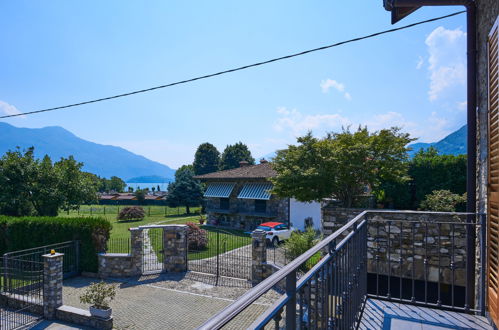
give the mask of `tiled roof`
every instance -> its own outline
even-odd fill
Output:
[[[245,166],[233,169],[215,172],[197,176],[195,178],[203,181],[226,180],[233,180],[256,179],[266,179],[274,177],[278,174],[276,172],[272,167],[270,162],[260,164]]]

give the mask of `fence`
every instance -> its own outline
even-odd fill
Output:
[[[88,216],[95,216],[99,215],[104,216],[112,215],[113,216],[117,216],[122,209],[126,207],[133,206],[142,206],[147,216],[158,217],[165,217],[186,215],[187,211],[185,207],[178,207],[174,208],[166,206],[146,205],[82,205],[76,210],[71,210],[61,211],[61,214],[71,215]],[[199,214],[201,209],[200,207],[190,207],[190,214]]]
[[[0,258],[0,329],[16,329],[25,327],[41,318],[41,308],[43,301],[43,262],[8,258]]]
[[[480,240],[484,241],[483,216],[480,224],[471,221],[475,214],[402,211],[364,211],[313,247],[266,279],[202,325],[201,329],[219,329],[225,325],[234,326],[243,322],[247,314],[242,312],[270,290],[278,291],[284,287],[284,294],[251,324],[248,328],[265,329],[325,328],[340,329],[354,328],[358,325],[365,301],[370,297],[451,310],[484,313],[484,285],[481,289],[479,306],[474,306],[475,234],[480,229]],[[300,269],[313,257],[325,250],[327,254],[310,270],[297,281]],[[481,245],[478,257],[481,262],[480,268],[484,270],[483,245]],[[448,217],[453,221],[439,221]]]
[[[79,274],[80,270],[80,241],[68,241],[66,242],[58,243],[44,246],[10,252],[4,254],[3,257],[4,263],[11,259],[39,263],[43,262],[42,255],[50,253],[51,249],[64,254],[63,274],[65,279]]]
[[[130,237],[119,237],[117,238],[111,238],[107,241],[107,245],[106,252],[109,253],[127,253],[127,254],[131,253],[131,241]]]

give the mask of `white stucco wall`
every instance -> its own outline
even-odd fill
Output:
[[[320,230],[322,225],[321,216],[321,204],[317,202],[312,202],[308,203],[300,202],[292,198],[290,200],[290,221],[293,227],[300,230],[305,230],[305,218],[311,217],[313,221],[314,228]]]

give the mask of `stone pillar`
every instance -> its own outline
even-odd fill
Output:
[[[165,226],[163,229],[164,264],[163,269],[167,272],[187,272],[187,255],[188,251],[187,244],[187,225],[172,225],[170,226]]]
[[[132,258],[132,275],[142,275],[143,249],[143,230],[139,228],[130,228],[131,240],[131,249],[130,253]]]
[[[262,281],[265,277],[265,268],[267,260],[266,247],[266,233],[264,232],[256,231],[251,234],[252,240],[252,283],[257,284]]]
[[[56,253],[54,254],[47,254],[42,256],[44,261],[43,284],[43,310],[44,318],[49,320],[55,318],[57,308],[62,306],[63,271],[63,253]]]

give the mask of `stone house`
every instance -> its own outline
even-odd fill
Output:
[[[308,203],[299,202],[292,198],[281,198],[271,193],[273,186],[269,179],[277,175],[270,162],[262,160],[260,164],[250,165],[246,162],[241,162],[239,168],[215,172],[194,177],[207,184],[207,188],[204,195],[206,202],[207,221],[209,224],[249,230],[253,230],[261,223],[268,221],[276,221],[288,224],[300,230],[304,230],[307,225],[311,225],[317,229],[321,229],[321,204],[316,202]]]

